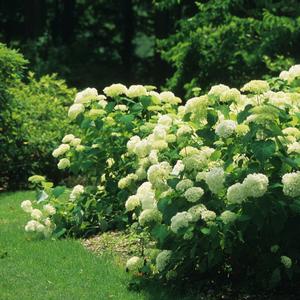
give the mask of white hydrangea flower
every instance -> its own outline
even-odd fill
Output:
[[[212,86],[209,92],[208,91],[208,96],[211,97],[213,97],[219,99],[222,94],[230,90],[231,89],[227,86],[223,84],[219,84],[219,85]]]
[[[138,179],[138,176],[136,175],[137,174],[131,173],[129,174],[125,177],[119,180],[118,185],[118,186],[120,189],[124,189],[131,185],[132,183]]]
[[[159,162],[158,159],[158,151],[156,150],[151,150],[149,155],[148,158],[150,163],[153,164],[157,164]]]
[[[287,71],[283,71],[279,74],[279,78],[286,81],[291,81],[292,79],[292,78],[291,74]]]
[[[75,98],[74,103],[88,104],[92,101],[90,100],[97,99],[98,95],[97,89],[88,87],[84,90],[80,92],[77,93]]]
[[[292,260],[287,256],[281,256],[281,262],[284,266],[286,269],[290,269],[292,266]]]
[[[128,261],[127,259],[126,268],[129,270],[127,271],[135,272],[139,270],[139,269],[143,267],[144,263],[144,260],[142,258],[135,256],[133,257],[131,257]]]
[[[36,220],[40,220],[41,219],[43,215],[41,211],[38,209],[33,209],[31,213],[31,217]]]
[[[81,141],[81,139],[79,138],[74,138],[70,143],[71,146],[76,147],[79,145],[80,145]]]
[[[295,142],[289,145],[288,146],[287,152],[288,154],[295,153],[300,154],[300,144],[299,142]]]
[[[72,134],[69,134],[65,135],[66,136],[62,139],[62,143],[67,144],[65,143],[69,143],[76,137]]]
[[[240,98],[241,98],[241,94],[239,90],[235,88],[234,88],[227,90],[220,95],[220,102],[228,103],[229,102],[233,101],[234,102],[239,102]]]
[[[210,222],[214,220],[215,220],[216,216],[216,213],[214,211],[208,210],[203,210],[201,213],[201,218],[206,222]]]
[[[32,202],[30,200],[26,200],[21,203],[21,208],[22,208],[24,212],[29,213],[31,213],[33,209],[32,206]]]
[[[229,120],[223,120],[217,125],[215,129],[215,133],[220,137],[223,138],[227,138],[231,136],[235,131],[237,124],[235,121]]]
[[[180,181],[179,181],[176,186],[175,189],[179,192],[184,192],[189,188],[193,187],[194,185],[192,180],[188,179],[184,179]]]
[[[247,198],[245,194],[245,189],[243,184],[239,183],[236,183],[234,184],[228,188],[227,193],[227,198],[228,202],[233,204],[236,203],[240,204],[241,203]]]
[[[188,211],[191,215],[192,216],[192,220],[193,222],[197,222],[201,217],[202,213],[208,209],[204,206],[206,205],[201,204],[197,204],[197,205],[191,207]]]
[[[139,157],[143,157],[147,156],[150,152],[151,150],[151,146],[148,141],[149,140],[143,139],[135,144],[134,150],[135,154]]]
[[[299,64],[297,65],[291,66],[289,70],[289,73],[292,80],[296,79],[295,78],[300,76],[300,66]]]
[[[145,182],[137,189],[137,193],[136,194],[139,198],[141,202],[143,210],[148,209],[156,208],[156,205],[155,192],[152,188],[152,184],[149,182]]]
[[[156,125],[153,131],[153,134],[154,140],[165,140],[167,135],[166,129],[165,126],[164,126],[160,124],[157,125]]]
[[[159,210],[154,208],[155,209],[147,209],[143,210],[139,217],[139,224],[142,226],[146,226],[152,223],[161,223],[162,219],[162,215],[160,211]]]
[[[177,160],[176,164],[175,165],[172,170],[171,175],[176,176],[177,176],[184,171],[184,165],[182,161],[183,160]]]
[[[179,212],[174,216],[171,219],[171,230],[176,233],[181,229],[184,228],[188,227],[190,221],[191,222],[193,220],[192,216],[189,212],[183,211],[185,212]]]
[[[115,97],[124,94],[128,93],[127,92],[127,87],[125,85],[121,84],[113,84],[109,86],[105,88],[104,88],[103,92],[106,93],[104,94],[110,97]]]
[[[36,232],[38,232],[43,233],[45,230],[45,226],[42,224],[38,222],[37,221],[36,228]]]
[[[172,254],[172,251],[168,250],[163,250],[157,255],[156,260],[156,266],[159,272],[161,272],[165,269],[169,262]]]
[[[160,93],[160,97],[161,101],[167,103],[172,104],[176,104],[181,103],[181,99],[175,96],[174,93],[173,93],[169,91],[165,91]]]
[[[57,165],[58,169],[65,169],[69,167],[70,167],[70,163],[69,159],[65,158],[62,159],[61,158]]]
[[[128,107],[127,106],[123,104],[118,104],[120,105],[117,105],[113,108],[116,110],[123,111],[123,112],[128,110]]]
[[[44,210],[46,214],[50,215],[54,215],[56,212],[55,206],[54,208],[51,204],[47,204],[43,206],[43,210]]]
[[[172,170],[172,169],[169,163],[167,162],[160,162],[162,163],[155,164],[149,167],[148,171],[147,172],[147,176],[148,180],[154,187],[158,188],[164,186],[166,182],[166,180],[170,174]]]
[[[187,201],[192,202],[197,202],[204,194],[204,190],[200,187],[190,187],[185,191],[184,195],[187,200]]]
[[[253,173],[255,174],[250,174],[244,179],[243,183],[245,194],[248,197],[252,197],[256,198],[261,197],[266,193],[268,186],[269,180],[268,182],[268,177],[263,174],[257,173]]]
[[[180,126],[176,133],[178,137],[180,137],[186,135],[191,135],[193,131],[193,130],[190,126],[186,125],[181,125],[183,126]]]
[[[127,211],[132,211],[137,207],[141,205],[141,203],[139,197],[137,195],[134,195],[130,196],[127,200],[125,204],[126,210]]]
[[[179,153],[180,156],[185,157],[192,156],[190,155],[200,154],[200,150],[196,148],[191,146],[187,146],[187,147],[182,148],[180,152]]]
[[[293,197],[297,197],[300,196],[300,171],[295,172],[289,173],[283,175],[282,179],[283,187],[283,193],[287,196]]]
[[[267,81],[261,80],[252,80],[244,85],[241,89],[241,91],[246,92],[250,92],[256,94],[267,92],[269,89],[270,91],[270,87]]]
[[[68,115],[72,120],[76,118],[80,113],[84,112],[85,108],[83,104],[79,103],[77,103],[72,105],[71,105],[68,112]]]
[[[225,174],[223,168],[219,167],[211,169],[209,172],[207,172],[205,177],[205,181],[209,188],[212,193],[217,194],[221,192],[224,186],[223,186],[225,179]]]
[[[141,140],[139,136],[134,136],[132,137],[131,137],[129,141],[127,143],[127,149],[129,153],[134,153],[135,149],[135,147]]]
[[[84,186],[80,185],[75,185],[77,186],[74,186],[70,195],[70,199],[71,201],[75,201],[77,197],[79,197],[83,192],[84,194]]]
[[[139,180],[143,180],[147,178],[147,174],[146,170],[142,167],[140,167],[136,170],[135,174],[137,175],[138,179]]]
[[[25,231],[28,232],[32,232],[36,231],[36,229],[38,222],[35,220],[30,220],[32,221],[28,221],[28,222],[25,226]]]
[[[228,224],[232,223],[237,219],[237,215],[235,213],[228,210],[225,211],[221,213],[223,214],[220,215],[220,219],[222,220],[224,224]]]
[[[46,218],[44,221],[45,226],[47,227],[51,227],[52,226],[52,222],[51,222],[50,218]]]
[[[143,85],[131,85],[127,91],[126,94],[127,97],[132,98],[143,96],[148,94],[147,90],[146,89]]]
[[[61,144],[59,147],[52,152],[52,156],[56,158],[64,154],[70,150],[70,146],[67,144]]]
[[[147,93],[149,94],[148,95],[152,97],[154,103],[156,104],[160,104],[161,102],[161,98],[159,93],[155,91],[151,91]]]
[[[170,116],[166,115],[161,115],[163,116],[160,116],[158,120],[158,124],[160,124],[166,126],[167,128],[171,126],[173,122],[172,118]]]

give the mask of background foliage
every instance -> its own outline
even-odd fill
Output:
[[[0,138],[0,154],[1,186],[11,189],[23,187],[27,185],[27,177],[36,173],[42,173],[57,182],[64,176],[56,170],[54,160],[51,155],[53,148],[58,144],[65,133],[69,131],[71,127],[68,123],[66,116],[67,112],[67,107],[73,99],[75,93],[75,89],[69,89],[63,80],[57,79],[56,75],[46,75],[37,80],[33,73],[24,74],[25,67],[27,62],[22,55],[15,51],[7,48],[2,43],[0,46],[1,107],[0,118],[1,125]]]

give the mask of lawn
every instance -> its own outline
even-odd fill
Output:
[[[5,193],[0,196],[0,300],[27,299],[121,299],[151,299],[151,296],[130,291],[127,288],[130,279],[122,267],[117,265],[112,257],[107,255],[101,256],[96,256],[83,248],[79,241],[71,240],[54,241],[50,240],[34,240],[25,233],[23,227],[28,217],[19,207],[22,200],[32,198],[33,194],[29,192],[18,192],[16,193]]]

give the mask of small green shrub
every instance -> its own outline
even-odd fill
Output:
[[[55,163],[51,155],[52,149],[59,143],[61,139],[71,128],[66,117],[67,108],[75,93],[75,89],[69,89],[63,80],[59,80],[56,75],[46,75],[37,80],[31,72],[27,76],[23,75],[26,62],[22,55],[13,50],[7,48],[1,44],[0,47],[0,79],[1,101],[0,124],[0,152],[1,156],[0,167],[1,176],[0,185],[5,188],[10,189],[23,188],[27,186],[27,177],[35,173],[42,173],[47,175],[51,179],[57,181],[62,178],[62,174],[57,172],[53,166]]]

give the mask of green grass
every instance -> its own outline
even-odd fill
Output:
[[[107,255],[101,256],[96,256],[86,250],[77,240],[63,240],[59,241],[49,240],[36,240],[29,237],[24,230],[24,225],[28,220],[28,215],[23,212],[20,207],[21,200],[33,199],[33,192],[18,192],[16,193],[5,193],[0,195],[0,300],[7,300],[20,299],[24,300],[47,299],[91,299],[98,299],[102,300],[111,299],[125,300],[130,299],[154,299],[149,294],[134,292],[126,289],[130,279],[122,267],[117,265],[112,257]]]

